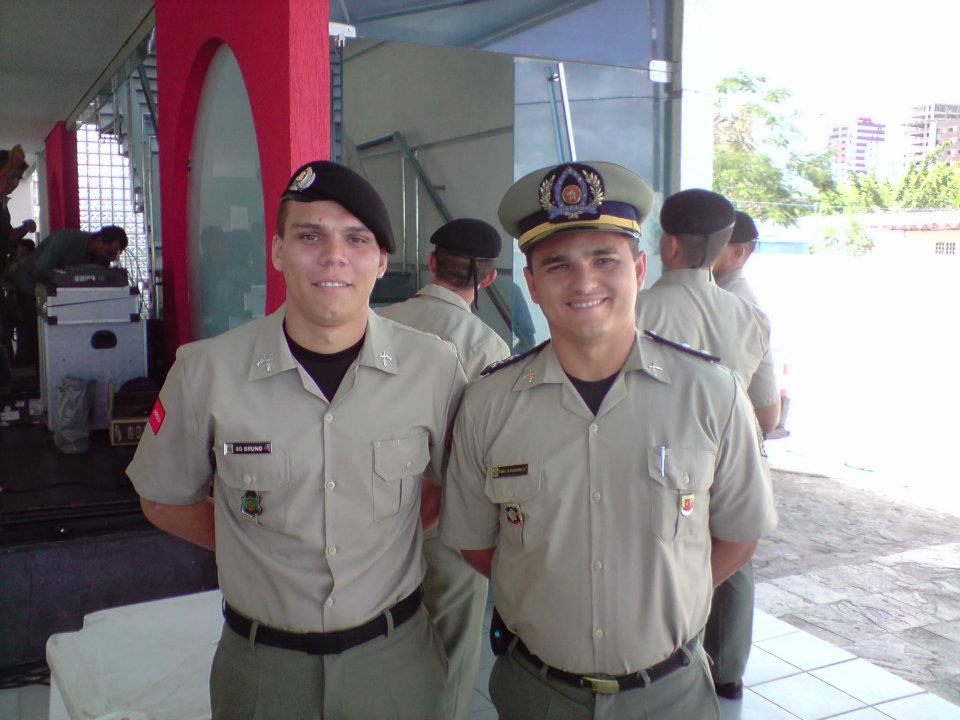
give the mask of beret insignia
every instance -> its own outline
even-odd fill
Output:
[[[288,188],[289,191],[300,192],[310,187],[314,182],[316,178],[314,170],[310,167],[305,167],[294,179]]]

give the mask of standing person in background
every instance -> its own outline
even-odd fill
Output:
[[[515,182],[500,204],[499,217],[526,257],[525,279],[549,326],[551,341],[494,366],[468,388],[455,426],[440,529],[441,538],[492,580],[495,605],[490,637],[497,657],[490,679],[490,694],[501,720],[716,720],[720,714],[700,640],[714,587],[753,554],[757,539],[775,527],[776,515],[751,409],[733,373],[702,354],[637,331],[634,304],[645,275],[645,257],[639,248],[640,227],[652,204],[652,188],[633,172],[611,163],[577,163],[539,170]]]
[[[0,278],[5,278],[8,260],[16,243],[24,238],[26,234],[36,231],[36,224],[32,219],[26,220],[14,229],[12,225],[8,205],[9,197],[18,186],[28,166],[23,149],[19,144],[8,150],[0,150]],[[9,324],[9,319],[4,317],[4,313],[0,312],[0,385],[5,385],[11,380],[11,368],[13,364],[13,349],[9,339],[12,329]]]
[[[660,247],[665,273],[654,286],[638,295],[638,322],[640,327],[712,354],[737,373],[750,398],[762,432],[776,428],[780,405],[769,342],[769,323],[765,315],[755,306],[720,288],[712,281],[711,266],[724,253],[736,223],[735,209],[723,195],[694,188],[668,197],[662,208],[660,220],[663,231]],[[748,561],[716,589],[704,637],[704,648],[713,659],[712,671],[717,694],[728,699],[740,699],[743,692],[742,678],[751,649],[754,588],[752,564]]]
[[[718,286],[736,295],[755,307],[760,308],[760,304],[745,276],[743,269],[745,264],[752,254],[757,244],[758,232],[753,219],[745,212],[737,211],[735,223],[730,240],[713,266],[714,277]]]
[[[409,300],[378,310],[382,316],[453,342],[468,380],[476,379],[485,367],[510,355],[509,347],[492,329],[471,312],[470,306],[478,301],[476,294],[494,281],[497,275],[495,264],[501,249],[501,238],[492,226],[480,220],[466,218],[449,221],[431,236],[430,241],[435,247],[427,259],[434,280]],[[449,665],[446,690],[447,717],[453,720],[468,720],[471,712],[473,694],[479,669],[483,614],[487,596],[487,579],[473,569],[456,550],[441,543],[435,529],[425,534],[424,548],[427,570],[424,580],[424,602],[444,644]]]

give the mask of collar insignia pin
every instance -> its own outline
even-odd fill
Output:
[[[654,373],[658,373],[663,371],[663,368],[653,363],[652,363],[648,365],[648,368],[654,372]]]
[[[378,356],[382,363],[385,368],[389,366],[387,365],[394,360],[392,357],[383,350]]]
[[[272,366],[273,358],[264,354],[257,362],[256,365],[258,368],[262,368],[266,372],[270,372]]]
[[[528,384],[532,383],[535,378],[535,372],[531,370],[526,373],[523,377],[523,378]]]

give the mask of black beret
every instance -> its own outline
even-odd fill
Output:
[[[752,242],[758,238],[758,231],[752,218],[746,213],[742,211],[737,211],[735,223],[730,241],[732,243],[741,243]]]
[[[437,248],[458,256],[481,259],[495,259],[499,257],[501,249],[501,239],[498,233],[490,224],[477,219],[463,218],[450,221],[433,233],[430,240]]]
[[[393,253],[396,247],[385,205],[373,186],[357,173],[346,167],[330,161],[313,161],[302,166],[295,171],[280,199],[288,199],[300,202],[331,200],[339,204],[363,223],[375,236],[379,245],[389,253]]]
[[[671,195],[664,201],[660,214],[660,224],[663,231],[671,235],[699,235],[707,237],[724,230],[731,229],[735,222],[735,211],[733,206],[723,195],[703,189],[687,189]]]

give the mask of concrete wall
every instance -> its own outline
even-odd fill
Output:
[[[391,266],[425,264],[430,250],[429,237],[444,221],[421,188],[419,208],[419,257],[414,206],[414,175],[408,171],[405,180],[407,203],[404,211],[400,153],[394,145],[384,145],[357,153],[350,150],[352,145],[398,130],[418,153],[420,162],[435,185],[440,186],[439,195],[454,217],[477,217],[500,229],[496,214],[498,203],[513,179],[513,58],[475,51],[400,44],[359,41],[348,46],[344,58],[344,161],[360,172],[379,190],[389,209],[399,251],[391,259]],[[509,305],[510,296],[511,240],[501,232],[503,243],[497,287]],[[486,297],[481,295],[480,316],[507,338],[507,329]],[[428,271],[421,278],[428,281]]]

